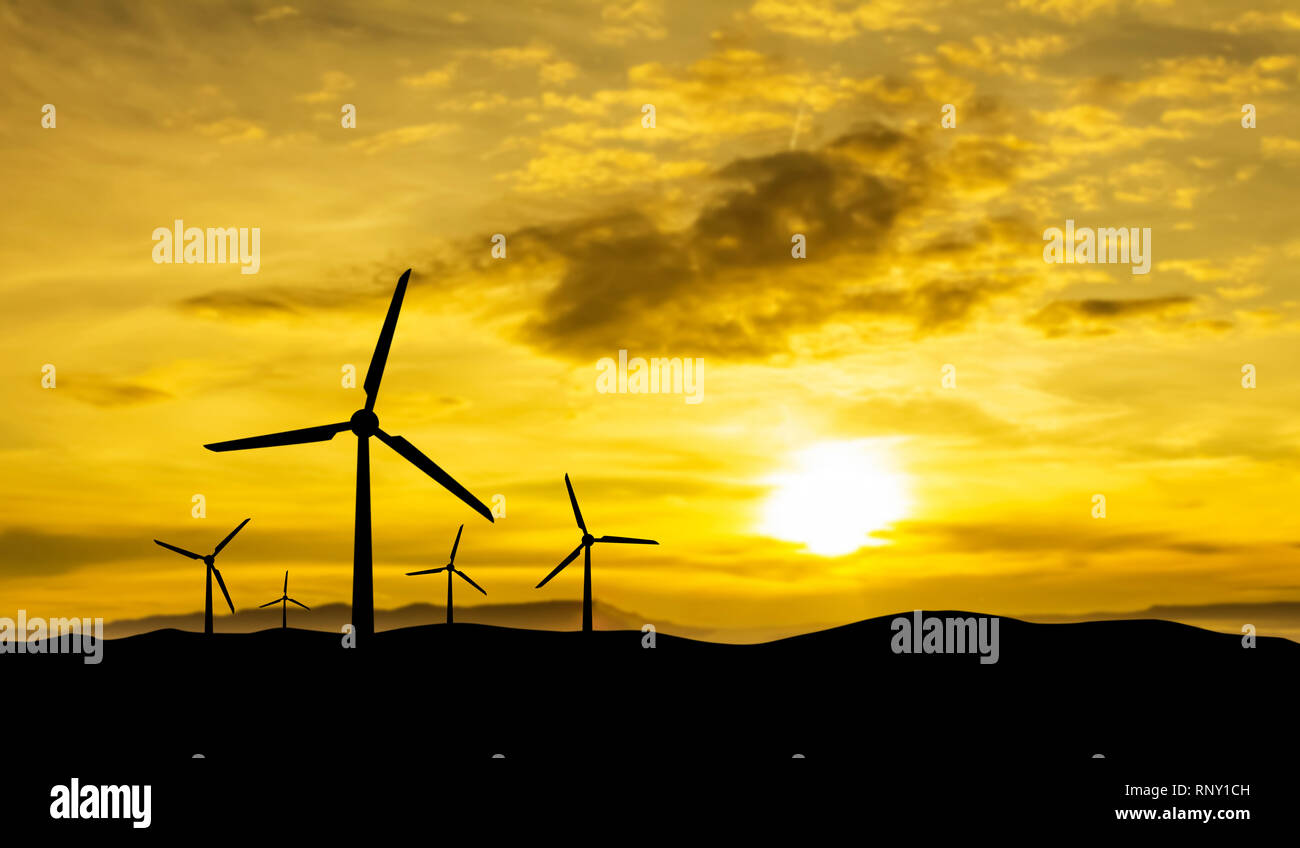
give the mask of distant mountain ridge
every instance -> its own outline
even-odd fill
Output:
[[[596,601],[593,607],[593,625],[598,630],[639,630],[646,624],[652,624],[658,632],[704,641],[731,643],[756,643],[770,641],[826,628],[818,625],[777,628],[706,628],[683,625],[663,619],[656,620]],[[577,630],[581,628],[582,601],[557,600],[516,604],[487,604],[454,608],[456,621],[532,630]],[[163,629],[203,631],[203,612],[174,615],[161,615],[105,623],[105,638],[115,639]],[[390,610],[375,609],[375,625],[377,632],[446,622],[445,606],[427,603],[417,603]],[[343,626],[351,621],[351,607],[343,602],[316,606],[309,612],[291,608],[287,619],[290,628],[340,633]],[[233,615],[218,615],[214,622],[216,633],[247,633],[281,627],[281,612],[277,606],[266,609],[244,609]]]
[[[1300,601],[1195,605],[1154,605],[1143,610],[1124,612],[1096,612],[1077,615],[1049,614],[1016,616],[1026,621],[1042,623],[1157,619],[1177,622],[1219,632],[1240,634],[1243,624],[1254,624],[1258,636],[1278,636],[1300,643]],[[684,625],[664,619],[656,620],[597,601],[592,612],[596,630],[639,630],[648,622],[659,632],[696,640],[734,644],[763,643],[837,627],[841,622],[772,627],[712,628]],[[581,602],[575,599],[511,604],[488,604],[456,608],[456,621],[535,630],[578,630],[581,625]],[[105,637],[114,639],[162,629],[203,630],[203,612],[176,614],[106,622]],[[417,602],[390,610],[375,610],[376,630],[389,630],[445,622],[445,606]],[[339,633],[351,619],[348,604],[336,603],[314,607],[312,611],[290,610],[288,621],[291,628]],[[245,609],[232,616],[219,614],[215,621],[216,632],[245,633],[280,627],[280,609],[274,607],[266,609]]]

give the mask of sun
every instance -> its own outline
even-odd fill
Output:
[[[774,488],[764,506],[761,531],[772,537],[804,544],[810,552],[825,556],[845,555],[866,546],[885,544],[869,535],[906,516],[909,505],[906,476],[895,467],[888,443],[878,440],[855,440],[819,443],[798,452],[794,458],[794,470],[773,475],[766,481]]]

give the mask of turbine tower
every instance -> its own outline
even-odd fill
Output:
[[[352,623],[358,644],[374,634],[369,443],[372,436],[376,437],[490,521],[495,521],[489,508],[403,437],[390,435],[381,429],[374,408],[410,274],[409,268],[399,279],[363,384],[366,397],[365,407],[356,411],[349,421],[203,445],[208,449],[217,452],[328,441],[340,432],[351,430],[357,437]]]
[[[259,608],[265,608],[279,602],[282,606],[282,629],[287,629],[287,602],[291,602],[301,607],[306,610],[310,610],[309,607],[294,599],[287,596],[287,591],[288,571],[286,571],[282,597],[267,603],[260,605]]]
[[[442,567],[406,573],[408,577],[413,576],[437,573],[446,570],[447,574],[447,601],[446,608],[447,612],[446,623],[450,625],[453,621],[453,602],[452,575],[456,574],[486,596],[486,591],[465,574],[454,567],[454,560],[463,529],[463,523],[459,530],[452,549],[448,564]]]
[[[206,566],[205,620],[204,627],[204,634],[213,634],[212,578],[214,574],[233,615],[235,610],[229,594],[219,571],[215,566],[215,558],[234,537],[251,519],[247,518],[218,544],[211,554],[204,556],[155,539],[156,544],[195,560],[202,560]]]
[[[534,588],[541,588],[575,559],[579,552],[584,552],[584,592],[583,615],[583,632],[592,632],[591,551],[593,543],[604,542],[620,544],[633,544],[658,545],[657,541],[637,538],[614,536],[595,537],[588,531],[579,508],[571,482],[566,473],[565,481],[577,525],[584,532],[581,542],[562,562]]]

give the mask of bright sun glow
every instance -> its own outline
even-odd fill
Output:
[[[826,556],[844,555],[865,546],[884,544],[868,535],[902,518],[909,507],[905,476],[893,467],[886,445],[868,440],[820,443],[796,454],[796,470],[775,475],[767,480],[775,488],[765,505],[762,532],[779,539],[803,543],[810,552]]]

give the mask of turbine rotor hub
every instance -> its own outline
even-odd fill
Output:
[[[214,555],[209,554],[202,558],[206,565],[210,567],[214,566]]]
[[[595,540],[594,536],[589,533],[585,533],[582,539],[582,545],[590,546]]]
[[[365,409],[360,409],[353,414],[350,419],[350,425],[353,432],[357,435],[363,437],[367,437],[373,435],[378,429],[379,422],[377,416],[372,411]]]

